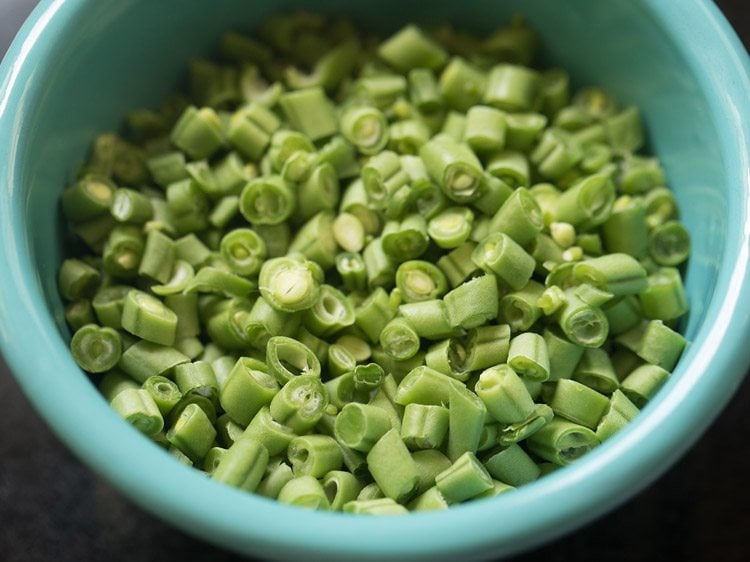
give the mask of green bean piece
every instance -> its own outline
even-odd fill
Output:
[[[401,160],[395,152],[384,150],[370,158],[363,167],[361,175],[362,183],[368,202],[377,209],[385,209],[388,200],[396,191],[407,183],[409,178],[406,172],[402,170]]]
[[[352,402],[345,405],[336,417],[334,432],[335,437],[340,443],[349,448],[366,453],[370,451],[378,440],[392,428],[392,422],[386,411],[373,405]]]
[[[589,348],[584,350],[583,355],[573,374],[572,379],[585,385],[603,394],[610,395],[619,387],[619,383],[609,355],[606,351],[597,348],[593,349]]]
[[[483,459],[483,465],[492,477],[512,486],[520,486],[538,479],[541,474],[541,472],[537,465],[521,447],[516,443],[504,448],[497,448],[486,455]]]
[[[221,240],[220,252],[222,257],[233,271],[239,275],[246,276],[251,276],[258,273],[266,256],[266,247],[262,238],[253,230],[246,228],[240,228],[231,231],[224,235]]]
[[[61,196],[62,209],[66,218],[74,223],[83,223],[109,213],[113,200],[116,187],[114,183],[106,177],[92,174],[85,176],[64,191]]]
[[[465,452],[476,452],[478,447],[487,414],[487,409],[483,401],[479,399],[477,395],[467,389],[462,385],[455,385],[450,389],[449,398],[449,429],[448,433],[447,454],[450,459],[454,461]]]
[[[450,459],[437,449],[421,449],[413,452],[411,456],[416,465],[419,476],[419,480],[417,493],[423,493],[434,486],[436,476],[450,467],[452,463]]]
[[[285,462],[280,461],[269,462],[263,477],[256,490],[257,494],[273,499],[277,499],[280,492],[286,484],[294,478],[291,467]]]
[[[418,68],[426,68],[432,70],[442,67],[447,59],[447,54],[442,47],[426,35],[416,25],[408,25],[387,40],[380,44],[378,48],[378,55],[389,64],[402,73]]]
[[[214,110],[208,107],[197,108],[191,105],[183,113],[172,130],[170,137],[175,146],[181,149],[194,159],[198,160],[209,157],[221,147],[224,141],[222,131],[222,127],[220,119]]]
[[[418,260],[409,260],[401,263],[396,272],[396,285],[402,296],[403,301],[407,303],[436,299],[443,296],[447,290],[447,279],[441,270],[430,262]]]
[[[355,325],[362,330],[369,340],[373,343],[378,342],[382,330],[385,326],[395,315],[389,304],[388,294],[381,287],[377,287],[359,306],[355,308]]]
[[[451,326],[459,326],[464,329],[470,329],[481,325],[490,319],[497,317],[499,304],[498,297],[497,281],[494,275],[483,275],[466,282],[446,294],[444,300],[446,312]]]
[[[669,377],[669,371],[657,365],[647,364],[638,367],[625,377],[621,384],[621,388],[626,397],[630,399],[635,406],[642,408],[653,398]]]
[[[537,72],[525,67],[511,64],[500,64],[492,68],[488,76],[486,88],[483,95],[483,101],[488,104],[499,109],[510,111],[526,111],[532,107],[540,85],[540,77]]]
[[[688,231],[682,224],[676,221],[667,221],[665,223],[655,226],[650,233],[648,243],[648,248],[649,254],[659,265],[675,267],[686,260],[690,252],[690,240]]]
[[[468,238],[471,233],[474,219],[474,215],[471,210],[465,207],[449,207],[438,214],[429,221],[427,232],[432,240],[441,248],[450,249],[456,248],[462,245]]]
[[[222,407],[232,419],[241,426],[246,427],[262,407],[269,405],[274,397],[278,392],[280,387],[275,378],[270,374],[260,369],[256,362],[246,357],[240,357],[236,362],[220,391],[220,401]]]
[[[308,220],[319,212],[333,210],[338,203],[340,197],[339,180],[335,170],[331,164],[324,162],[311,168],[308,176],[302,180],[297,190],[297,206],[292,219],[296,222],[303,222]]]
[[[450,199],[459,203],[467,203],[477,199],[482,194],[483,172],[481,164],[472,151],[465,145],[459,143],[447,135],[439,135],[434,137],[420,148],[419,155],[424,162],[429,175],[441,188],[444,194]]]
[[[452,336],[456,331],[455,325],[450,319],[445,301],[438,299],[428,300],[401,304],[398,309],[400,314],[417,334],[421,337],[434,340]],[[465,311],[472,312],[468,307]],[[453,312],[460,313],[461,309]],[[490,296],[487,301],[492,301]]]
[[[644,144],[644,134],[640,118],[640,114],[637,108],[631,106],[614,115],[607,117],[603,123],[606,131],[607,139],[614,152],[620,154],[624,154],[636,152]]]
[[[94,310],[89,299],[81,299],[74,302],[67,304],[65,308],[65,319],[71,330],[76,331],[85,325],[96,323],[96,319],[94,314]]]
[[[616,296],[640,293],[647,287],[647,273],[643,266],[632,256],[622,253],[614,253],[589,259],[576,263],[573,269],[573,277],[579,283],[589,283]]]
[[[220,447],[212,447],[205,456],[203,460],[202,467],[203,471],[209,476],[213,474],[227,450],[227,449]]]
[[[198,268],[206,263],[212,255],[212,251],[196,235],[191,233],[184,236],[174,241],[174,259],[186,261],[195,268]]]
[[[461,284],[473,274],[480,269],[474,262],[472,257],[477,245],[476,243],[469,241],[449,252],[437,260],[438,267],[442,270],[451,286],[456,287]]]
[[[93,295],[101,279],[101,275],[98,270],[80,259],[70,258],[63,261],[58,273],[58,288],[62,297],[68,301],[76,301]]]
[[[474,150],[481,153],[485,153],[504,148],[505,142],[505,133],[506,125],[504,112],[492,107],[477,105],[469,109],[466,115],[466,125],[463,136],[463,140]]]
[[[174,424],[167,433],[167,440],[194,462],[203,459],[213,444],[216,433],[211,421],[197,404],[189,404],[181,413]]]
[[[491,228],[492,221],[490,217],[494,216],[512,194],[513,190],[505,181],[487,173],[484,178],[484,186],[483,193],[476,200],[472,202],[472,206],[488,217],[481,217],[487,220],[487,231]]]
[[[282,312],[295,312],[312,307],[319,298],[321,285],[323,276],[320,267],[311,261],[294,256],[288,257],[273,258],[264,262],[261,268],[259,278],[259,287],[261,294],[271,306]]]
[[[530,329],[534,324],[542,315],[543,310],[538,304],[545,292],[544,286],[536,281],[530,280],[522,289],[506,294],[500,299],[499,306],[499,318],[510,326],[511,330],[515,332],[520,332]]]
[[[401,515],[408,514],[408,509],[390,498],[378,498],[378,499],[350,501],[343,506],[344,513],[352,513],[360,515]]]
[[[215,406],[219,406],[219,386],[210,363],[202,361],[188,362],[175,366],[174,371],[174,377],[180,391],[183,395],[194,393],[199,394],[208,398],[213,402]]]
[[[419,475],[416,464],[413,460],[397,429],[391,429],[382,436],[369,451],[367,455],[368,467],[375,481],[387,497],[400,503],[406,501],[416,492],[419,481]]]
[[[269,459],[269,453],[262,444],[251,439],[241,438],[229,447],[210,477],[217,481],[250,492],[255,491],[264,475]]]
[[[520,187],[528,187],[530,180],[530,173],[528,160],[522,152],[514,150],[502,150],[492,153],[487,162],[486,170],[492,176],[500,180],[506,185],[513,189]]]
[[[108,327],[101,327],[95,324],[87,324],[75,331],[70,343],[71,354],[78,365],[83,369],[91,373],[100,373],[108,371],[116,365],[120,359],[122,351],[121,338],[117,331]]]
[[[543,396],[546,402],[553,410],[556,416],[560,416],[581,425],[595,429],[607,409],[608,400],[605,396],[586,386],[574,380],[562,379],[543,388]]]
[[[163,284],[167,284],[171,276],[176,252],[175,244],[173,240],[164,234],[156,230],[148,231],[145,245],[138,269],[138,274],[148,277]]]
[[[588,428],[559,417],[555,417],[526,441],[528,449],[534,454],[545,460],[561,466],[567,465],[576,460],[598,445],[599,441],[594,432]]]
[[[456,459],[451,466],[436,477],[435,484],[437,488],[448,503],[459,503],[472,498],[492,488],[492,479],[490,475],[472,452],[466,452]]]
[[[389,355],[398,361],[404,361],[414,357],[419,350],[421,341],[419,336],[406,320],[402,318],[394,318],[383,327],[380,333],[379,340],[384,351]]]
[[[256,160],[260,158],[269,144],[271,136],[282,124],[273,112],[257,103],[252,103],[247,106],[241,108],[230,117],[227,132],[227,140],[242,154],[251,160]]]
[[[495,274],[513,289],[517,291],[526,286],[534,271],[535,261],[526,251],[507,234],[499,232],[494,232],[477,245],[472,254],[472,261],[483,270],[494,275],[488,276],[494,278]]]
[[[439,406],[448,404],[450,400],[451,390],[462,383],[434,369],[422,365],[414,368],[399,383],[395,401],[402,406],[413,403]]]
[[[271,374],[275,376],[278,382],[283,386],[295,377],[308,374],[314,376],[320,377],[321,368],[320,362],[310,349],[298,341],[284,336],[274,336],[269,339],[266,345],[266,361]]]
[[[439,79],[439,83],[443,98],[448,106],[458,111],[465,111],[480,102],[485,91],[487,78],[484,72],[461,57],[453,57],[444,68]]]
[[[673,369],[686,345],[686,341],[684,337],[667,326],[660,320],[653,320],[643,322],[634,328],[617,337],[616,341],[632,351],[648,363],[659,366],[669,371]]]
[[[147,293],[134,289],[125,296],[122,315],[122,326],[128,332],[151,342],[169,346],[174,343],[177,324],[177,315],[160,301]]]
[[[141,384],[152,375],[163,375],[171,371],[175,366],[189,361],[189,358],[174,348],[157,344],[146,340],[141,340],[124,350],[118,364],[121,369]]]
[[[111,405],[117,414],[144,434],[151,436],[155,435],[163,429],[164,423],[162,416],[156,404],[149,393],[137,387],[135,388],[124,388],[114,395],[110,402]]]
[[[643,314],[648,319],[672,320],[680,317],[688,311],[688,304],[684,289],[680,272],[675,268],[663,267],[648,277],[646,289],[638,294]]]
[[[607,318],[600,308],[589,304],[581,299],[573,291],[569,290],[566,293],[566,301],[556,316],[558,324],[565,335],[571,342],[583,347],[593,348],[601,346],[607,338],[609,328]]]
[[[411,403],[406,405],[401,426],[401,437],[406,445],[412,450],[421,449],[436,449],[440,448],[448,433],[449,421],[449,412],[447,408],[440,406]]]
[[[368,76],[364,76],[358,79],[355,84],[355,94],[359,97],[380,109],[384,109],[390,106],[405,94],[407,89],[407,81],[403,76],[392,74],[379,73]]]
[[[184,290],[187,294],[196,293],[213,293],[241,298],[247,298],[256,288],[255,282],[220,268],[211,266],[203,266],[187,284]]]
[[[322,269],[327,269],[333,266],[338,249],[333,234],[333,213],[324,210],[315,215],[299,228],[296,235],[291,242],[288,249],[288,253],[300,253],[308,259],[318,263]]]
[[[159,296],[165,296],[163,297],[182,295],[189,296],[183,293],[194,279],[195,275],[193,267],[188,262],[181,260],[175,260],[170,278],[165,284],[153,285],[151,287],[152,292]],[[179,330],[179,316],[178,318],[178,332]]]
[[[609,407],[596,429],[596,436],[601,441],[607,439],[619,431],[639,413],[639,409],[620,390],[616,390],[611,397]]]
[[[270,175],[251,180],[245,186],[240,194],[239,207],[240,212],[246,220],[252,224],[277,225],[287,220],[295,210],[297,203],[295,195],[291,188],[280,175]]]
[[[601,231],[603,235],[603,239],[608,252],[613,253],[626,253],[638,259],[645,257],[649,247],[649,237],[647,223],[646,208],[641,200],[627,196],[623,196],[615,200],[611,214],[607,220],[603,223]]]
[[[272,258],[281,257],[286,254],[291,240],[291,234],[289,226],[286,222],[278,225],[255,225],[253,229],[263,240],[265,244],[267,257]]]
[[[610,333],[616,336],[628,331],[640,324],[643,318],[640,302],[635,295],[628,295],[622,298],[616,299],[603,305],[602,309],[607,317],[610,327]]]
[[[141,388],[135,380],[115,368],[106,373],[101,379],[98,386],[102,394],[107,401],[111,403],[114,398],[123,391],[129,389],[137,390]]]
[[[510,424],[520,422],[527,419],[534,412],[534,402],[525,386],[520,378],[512,368],[505,363],[489,368],[482,372],[475,386],[475,392],[485,405],[490,416],[497,421],[503,424]]]
[[[119,222],[135,224],[143,224],[152,218],[153,214],[153,207],[149,198],[140,192],[132,189],[124,188],[117,188],[114,193],[110,210],[113,217]]]
[[[506,200],[492,218],[490,228],[491,232],[505,233],[519,245],[525,247],[540,233],[543,227],[542,211],[539,205],[529,191],[524,188],[517,188]]]
[[[550,364],[546,344],[544,339],[541,335],[531,332],[525,332],[515,336],[510,342],[507,363],[518,375],[532,381],[541,382],[546,381],[549,377]]]
[[[400,221],[388,221],[384,226],[381,237],[382,250],[390,260],[398,263],[417,258],[423,254],[428,247],[429,241],[426,220],[418,214],[410,214]],[[364,255],[366,261],[368,257],[367,248]],[[392,270],[392,264],[388,263],[388,268]]]
[[[349,291],[364,291],[367,286],[367,280],[366,265],[360,253],[342,252],[336,256],[336,268],[342,280],[345,289]]]
[[[420,112],[429,114],[437,111],[443,106],[443,102],[438,84],[434,74],[429,68],[412,68],[408,74],[408,78],[410,101]]]
[[[353,370],[356,365],[356,360],[349,350],[345,347],[339,344],[331,344],[328,350],[327,362],[327,372],[334,378]]]
[[[534,410],[532,414],[524,420],[510,424],[501,424],[498,430],[496,441],[499,446],[506,447],[525,440],[547,424],[553,418],[554,414],[553,410],[545,404],[535,404]]]
[[[341,291],[329,285],[322,284],[320,288],[319,297],[314,304],[303,312],[303,322],[306,328],[316,335],[322,337],[329,337],[345,328],[354,324],[355,320],[355,311],[350,302]]]
[[[269,405],[271,415],[274,420],[288,427],[298,434],[308,432],[318,423],[328,405],[328,395],[319,377],[314,375],[300,375],[291,380],[283,386],[281,390],[275,394]]]
[[[145,380],[141,387],[148,392],[162,415],[165,416],[174,408],[179,401],[182,395],[176,383],[163,376],[155,375]]]
[[[301,319],[299,315],[278,310],[269,304],[266,299],[260,296],[253,306],[244,322],[245,333],[251,345],[259,349],[264,348],[272,336],[290,336],[296,333]]]
[[[361,482],[351,473],[340,470],[336,470],[330,472],[325,475],[322,481],[323,488],[326,494],[331,510],[341,511],[344,505],[350,502],[355,501],[363,486]]]
[[[334,134],[337,130],[337,121],[332,104],[321,87],[310,87],[282,94],[279,101],[280,106],[293,128],[301,132],[313,141],[321,140]]]
[[[296,435],[291,429],[273,420],[268,406],[263,406],[253,418],[244,431],[240,440],[250,440],[263,445],[271,457],[278,455],[283,452],[286,451],[291,441]]]
[[[185,156],[182,152],[176,151],[172,151],[154,157],[147,160],[146,164],[152,177],[157,184],[163,187],[175,182],[185,179],[189,176],[186,169],[186,163]]]
[[[289,445],[287,454],[295,476],[311,476],[315,478],[322,478],[327,473],[333,470],[339,470],[343,463],[343,457],[338,444],[332,437],[324,435],[306,435],[293,438]]]
[[[354,253],[359,252],[365,247],[365,239],[366,233],[363,224],[357,216],[349,213],[341,213],[333,220],[333,234],[337,244],[348,253]]]
[[[364,155],[373,155],[378,153],[387,145],[389,138],[388,122],[384,114],[378,108],[367,106],[352,106],[344,110],[340,120],[341,134]]]

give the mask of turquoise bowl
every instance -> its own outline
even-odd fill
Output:
[[[623,502],[659,476],[700,436],[737,388],[750,362],[750,284],[748,278],[750,223],[750,66],[746,52],[717,8],[710,1],[580,0],[573,2],[472,0],[426,4],[418,0],[371,1],[322,0],[317,2],[216,0],[43,0],[20,32],[0,68],[0,341],[5,359],[41,416],[79,457],[140,506],[188,532],[238,552],[278,559],[362,560],[475,559],[506,556],[573,530]],[[544,38],[548,61],[569,69],[577,85],[598,84],[612,91],[622,102],[638,104],[645,117],[651,149],[660,156],[693,238],[693,254],[685,275],[691,310],[683,329],[691,343],[667,385],[630,426],[583,459],[513,493],[440,512],[397,518],[356,517],[295,509],[215,483],[173,459],[119,419],[68,355],[62,305],[56,293],[55,274],[62,255],[61,224],[57,201],[97,131],[116,128],[128,109],[156,104],[178,84],[188,59],[211,51],[223,29],[250,29],[269,13],[304,5],[328,13],[347,14],[366,27],[388,31],[408,21],[427,23],[448,22],[482,33],[507,20],[514,11],[522,11]]]

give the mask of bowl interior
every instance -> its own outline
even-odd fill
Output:
[[[688,391],[700,375],[728,388],[715,396],[721,404],[740,380],[720,373],[701,373],[718,345],[721,305],[732,280],[732,262],[740,244],[733,233],[741,228],[747,196],[726,132],[731,126],[722,102],[696,61],[702,35],[689,47],[680,27],[666,23],[670,14],[699,10],[691,18],[717,18],[713,8],[700,2],[679,3],[682,7],[655,7],[646,2],[581,0],[573,4],[541,0],[438,2],[426,6],[417,0],[358,2],[323,0],[316,2],[219,0],[208,5],[200,0],[184,0],[180,2],[52,0],[43,3],[44,13],[14,52],[21,57],[15,82],[5,81],[19,107],[12,117],[2,115],[9,98],[0,98],[0,122],[9,125],[13,140],[2,146],[10,163],[5,177],[10,188],[11,222],[3,225],[7,263],[17,271],[7,278],[20,288],[17,313],[30,316],[3,336],[11,365],[36,405],[70,446],[135,500],[183,528],[242,551],[287,557],[303,551],[304,545],[328,559],[359,553],[364,559],[407,554],[447,558],[461,550],[473,555],[508,553],[554,536],[595,516],[647,484],[689,445],[656,440],[634,452],[641,438],[666,420],[678,405],[696,401],[695,414],[716,415]],[[58,198],[98,132],[119,128],[125,113],[138,106],[155,107],[183,82],[189,59],[214,52],[220,34],[227,29],[250,30],[270,12],[298,7],[351,16],[361,26],[386,33],[407,22],[444,23],[482,33],[508,21],[514,12],[523,13],[543,38],[545,62],[570,70],[576,86],[598,85],[612,92],[624,104],[637,104],[644,116],[651,150],[660,157],[692,237],[693,251],[686,276],[691,311],[683,327],[692,344],[669,384],[632,427],[575,465],[509,496],[439,514],[420,515],[405,521],[358,521],[334,515],[301,512],[219,486],[182,467],[116,418],[66,353],[67,332],[56,287],[56,273],[64,247]],[[46,356],[20,361],[10,356],[28,354],[30,342],[45,349]],[[423,543],[420,530],[426,523],[436,530],[434,542]],[[257,518],[262,509],[264,522],[241,525],[232,518]],[[335,522],[339,530],[335,545],[325,530]],[[499,518],[508,522],[501,530],[488,523]],[[283,547],[286,526],[294,528]],[[674,432],[685,431],[686,416]],[[154,474],[147,485],[139,477]],[[550,510],[548,501],[561,502]]]

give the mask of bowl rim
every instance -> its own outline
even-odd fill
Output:
[[[647,0],[643,4],[676,43],[707,96],[718,129],[728,128],[737,134],[722,135],[720,150],[740,198],[728,221],[724,264],[716,281],[716,291],[725,293],[718,305],[712,300],[699,333],[700,340],[686,351],[690,359],[680,363],[667,391],[663,393],[628,428],[575,463],[574,469],[563,469],[500,498],[455,507],[445,512],[416,513],[405,518],[363,518],[334,513],[311,513],[214,483],[175,460],[167,461],[162,451],[119,420],[85,376],[60,377],[58,372],[77,369],[56,329],[52,326],[30,256],[27,233],[20,222],[26,202],[18,185],[16,163],[24,147],[24,136],[15,134],[34,100],[33,83],[51,67],[49,52],[71,29],[87,0],[43,0],[22,27],[0,66],[0,159],[11,164],[1,173],[7,188],[0,192],[0,297],[0,349],[26,395],[51,428],[80,458],[141,507],[191,533],[234,550],[276,557],[298,555],[369,559],[444,556],[461,552],[479,554],[492,548],[494,555],[512,554],[575,529],[633,496],[673,464],[704,432],[741,383],[750,360],[750,350],[745,342],[750,330],[750,287],[750,59],[732,28],[712,1],[700,0],[669,3]],[[170,473],[153,473],[154,466],[165,466],[171,461]],[[425,529],[430,528],[430,540],[420,540]],[[335,527],[338,539],[330,541],[330,528]],[[259,512],[263,514],[262,523],[252,524]],[[76,407],[82,399],[87,408]],[[638,455],[626,454],[638,448]]]

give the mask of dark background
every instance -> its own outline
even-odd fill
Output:
[[[101,560],[137,562],[155,560],[178,560],[224,562],[241,560],[234,555],[187,536],[140,510],[80,463],[59,442],[28,403],[0,357],[0,562],[60,561],[71,562]],[[579,560],[646,561],[673,559],[684,561],[750,561],[750,377],[711,428],[682,460],[642,493],[607,516],[569,536],[513,559],[518,562]],[[4,53],[20,23],[37,0],[0,0],[0,53]],[[746,0],[724,0],[717,2],[748,48],[750,44],[750,2]]]

